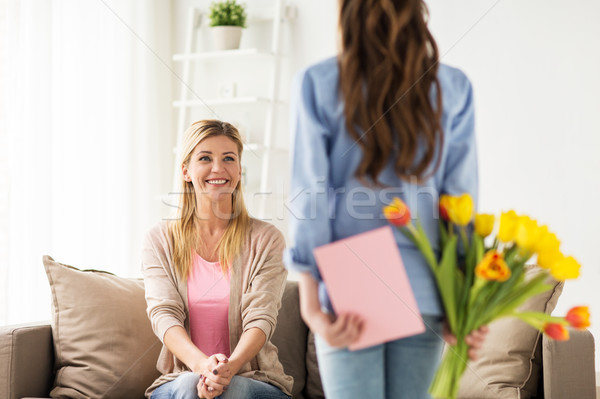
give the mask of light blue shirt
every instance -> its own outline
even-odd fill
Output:
[[[378,178],[385,187],[367,187],[356,179],[355,172],[362,158],[363,152],[347,132],[342,103],[339,92],[339,72],[336,58],[330,58],[300,72],[295,78],[291,94],[291,123],[293,151],[291,189],[289,204],[292,247],[286,251],[285,260],[288,268],[300,272],[310,272],[319,282],[319,299],[324,310],[333,311],[327,291],[315,262],[313,251],[316,247],[380,227],[388,225],[381,208],[390,203],[395,195],[401,197],[409,206],[413,219],[417,214],[433,246],[439,256],[438,201],[441,194],[456,195],[469,192],[477,202],[478,181],[472,86],[465,74],[456,68],[440,65],[438,72],[442,93],[443,108],[442,123],[444,139],[440,165],[435,174],[421,184],[403,181],[396,176],[391,159]],[[421,313],[440,316],[443,311],[431,271],[418,249],[394,227],[395,237]]]

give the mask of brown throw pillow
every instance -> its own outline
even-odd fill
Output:
[[[155,365],[162,345],[152,331],[146,312],[143,280],[122,278],[107,272],[91,270],[81,270],[56,262],[50,256],[44,256],[43,261],[52,292],[53,312],[52,329],[56,362],[56,376],[51,397],[88,398],[143,398],[145,390],[159,375]]]
[[[306,393],[306,398],[313,399],[323,399],[325,398],[319,371],[315,343],[315,338],[313,333],[309,330],[306,357],[306,362],[307,374],[305,391]]]
[[[284,372],[294,378],[294,384],[292,390],[293,399],[303,399],[302,390],[304,389],[306,380],[306,366],[304,357],[306,352],[306,339],[308,330],[303,322],[300,314],[299,301],[298,283],[294,281],[287,281],[282,300],[282,305],[279,311],[276,329],[272,337],[271,341],[278,349],[278,357],[284,368]]]
[[[489,325],[490,330],[482,349],[477,360],[470,363],[462,379],[458,395],[459,399],[490,399],[517,398],[526,399],[536,397],[537,393],[541,368],[541,333],[527,324],[515,318],[503,318]],[[529,311],[538,311],[550,314],[554,309],[556,305],[564,284],[551,280],[553,288],[529,300],[519,309]],[[530,278],[536,275],[539,271],[538,267],[532,265],[527,268],[526,277]]]

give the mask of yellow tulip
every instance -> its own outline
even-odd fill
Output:
[[[556,248],[548,248],[538,252],[537,263],[540,267],[547,269],[551,269],[553,265],[564,257],[560,251],[557,246]]]
[[[538,241],[540,234],[540,228],[538,225],[537,221],[534,220],[527,216],[523,216],[517,218],[517,224],[515,230],[515,237],[514,239],[518,246],[527,250],[527,251],[534,252],[534,247]]]
[[[475,231],[482,237],[486,237],[492,233],[494,226],[495,220],[495,216],[492,214],[477,214],[475,217]]]
[[[549,252],[554,252],[558,251],[560,246],[560,242],[555,234],[550,232],[547,226],[542,226],[539,230],[539,235],[537,241],[534,243],[533,250],[538,253]]]
[[[448,214],[451,221],[456,224],[460,226],[465,226],[471,221],[473,217],[474,207],[473,199],[470,195],[465,193],[453,200],[452,199],[448,201]]]
[[[550,273],[555,279],[559,281],[563,281],[569,279],[576,279],[579,275],[579,270],[581,266],[572,256],[564,257],[559,260],[552,265],[550,269]]]
[[[503,212],[500,217],[500,223],[498,235],[498,239],[503,242],[507,243],[513,241],[515,238],[516,230],[518,221],[518,217],[515,211],[512,210],[507,212]]]

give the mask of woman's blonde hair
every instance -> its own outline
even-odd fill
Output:
[[[198,241],[203,239],[197,235],[196,195],[192,183],[184,180],[182,175],[182,187],[177,219],[169,225],[170,234],[173,241],[173,263],[179,278],[186,280],[191,270],[192,260],[192,255]],[[232,195],[232,214],[227,227],[218,244],[218,253],[223,273],[227,273],[234,260],[242,251],[245,239],[250,229],[250,220],[243,197],[241,178]],[[193,152],[198,144],[209,137],[224,136],[230,139],[237,145],[240,163],[243,149],[243,142],[239,131],[231,124],[217,120],[202,120],[193,123],[186,131],[181,152],[181,164],[188,166]]]
[[[344,101],[347,129],[363,151],[363,158],[355,174],[361,180],[367,175],[374,183],[392,156],[396,174],[406,181],[412,176],[416,176],[418,180],[424,179],[428,166],[434,162],[436,151],[442,148],[443,137],[441,124],[442,102],[440,82],[437,77],[438,65],[438,49],[434,39],[427,27],[427,9],[423,0],[340,0],[340,22],[342,49],[339,59],[341,93]],[[440,157],[432,169],[438,169]]]

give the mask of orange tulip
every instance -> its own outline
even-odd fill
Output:
[[[543,330],[546,335],[552,339],[559,341],[564,341],[569,339],[569,333],[567,329],[563,325],[559,323],[546,323]]]
[[[486,253],[486,254],[479,264],[475,267],[475,274],[480,277],[486,280],[491,280],[503,282],[510,278],[511,274],[511,270],[507,265],[501,253],[492,250]]]
[[[565,318],[569,323],[573,327],[577,329],[584,329],[590,326],[590,314],[588,306],[577,306],[569,310]]]
[[[448,221],[450,221],[449,213],[449,209],[452,205],[451,204],[452,201],[456,199],[456,197],[454,197],[447,195],[443,195],[440,197],[439,204],[439,208],[440,216],[443,220]]]
[[[401,227],[406,225],[410,222],[411,218],[410,211],[406,204],[398,197],[394,197],[393,202],[389,205],[384,207],[383,211],[386,218],[392,225]]]

